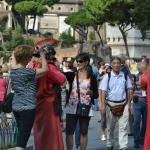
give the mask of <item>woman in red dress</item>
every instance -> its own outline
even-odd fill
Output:
[[[150,108],[149,110],[150,106],[150,68],[148,68],[146,72],[143,73],[141,77],[141,84],[143,88],[147,90],[148,105],[146,106],[148,107],[147,112],[147,123],[145,136],[144,143],[144,150],[150,150]],[[149,61],[147,58],[147,67],[148,67]]]
[[[39,79],[38,82],[38,102],[36,111],[36,115],[34,127],[35,150],[64,150],[63,140],[62,136],[62,132],[60,122],[60,116],[55,114],[54,103],[57,99],[57,97],[60,91],[55,88],[55,87],[63,84],[64,83],[66,79],[64,74],[60,72],[58,68],[54,65],[54,59],[55,51],[53,47],[47,47],[47,52],[48,70],[48,74],[44,77]]]

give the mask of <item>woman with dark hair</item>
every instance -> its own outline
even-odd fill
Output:
[[[50,46],[45,46],[44,50],[46,54],[46,58],[48,66],[48,74],[42,78],[41,77],[38,81],[38,85],[37,104],[36,115],[34,127],[35,150],[64,150],[64,148],[62,134],[60,122],[60,116],[58,112],[61,108],[60,104],[58,107],[58,103],[61,104],[59,97],[60,95],[60,85],[62,85],[66,80],[65,75],[60,71],[56,65],[57,60],[55,57],[56,52],[55,52],[54,48]]]
[[[89,64],[90,60],[89,54],[85,53],[81,53],[76,57],[77,67],[77,72],[75,76],[74,80],[72,84],[72,88],[69,96],[69,100],[67,104],[66,105],[66,111],[65,109],[66,115],[66,140],[67,150],[72,150],[73,148],[73,135],[76,128],[76,125],[79,119],[80,129],[80,133],[81,137],[80,142],[80,150],[86,150],[86,149],[88,138],[87,136],[89,123],[90,119],[90,113],[91,105],[94,99],[98,97],[97,81],[95,76],[93,75],[92,68]],[[88,111],[84,114],[84,115],[78,110],[82,109],[82,108]],[[85,108],[82,107],[84,106]]]

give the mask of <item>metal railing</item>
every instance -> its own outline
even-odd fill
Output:
[[[0,150],[6,150],[8,148],[15,147],[16,143],[17,135],[17,127],[13,114],[7,114],[1,113],[0,116]]]

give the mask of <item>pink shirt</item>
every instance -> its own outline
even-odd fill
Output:
[[[0,77],[0,102],[3,101],[5,95],[7,83],[5,79],[2,77]]]

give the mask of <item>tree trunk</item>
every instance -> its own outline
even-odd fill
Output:
[[[83,52],[83,46],[84,40],[82,35],[80,35],[79,40],[80,45],[79,48],[78,53],[79,53]]]
[[[86,42],[88,39],[88,33],[89,31],[87,26],[86,35]]]
[[[4,44],[4,40],[2,32],[0,32],[1,42],[2,40],[2,46],[5,51],[6,51],[6,48]]]
[[[121,29],[123,28],[119,27],[119,29],[122,35],[124,41],[126,53],[126,55],[129,59],[130,58],[129,53],[128,45],[127,41],[126,32],[123,32],[125,31]]]
[[[28,31],[29,23],[29,19],[27,15],[25,21],[26,19],[26,25],[25,29],[26,31],[26,35],[28,35]]]
[[[17,27],[16,19],[15,18],[13,12],[11,12],[12,18],[14,29],[18,28]]]
[[[34,15],[34,19],[33,26],[33,31],[34,31],[36,20],[36,15]]]
[[[100,40],[100,42],[103,48],[104,44],[102,38],[100,34],[99,30],[96,30],[96,32]]]
[[[25,19],[26,17],[24,13],[22,16],[22,27],[24,34],[26,32],[25,25]]]

